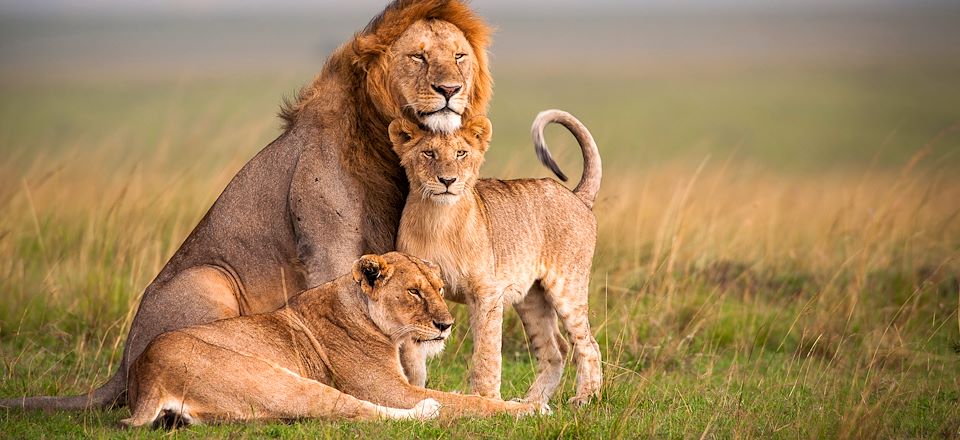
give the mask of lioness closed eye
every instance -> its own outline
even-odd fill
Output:
[[[284,419],[311,417],[361,419],[392,418],[428,418],[440,415],[489,415],[500,412],[520,415],[543,410],[542,406],[440,392],[411,386],[403,375],[398,354],[398,345],[417,346],[421,344],[442,345],[454,322],[440,294],[442,283],[437,266],[401,253],[393,252],[382,255],[367,255],[356,261],[351,273],[300,294],[287,306],[272,313],[234,318],[164,333],[152,342],[130,369],[128,402],[133,414],[122,422],[128,426],[180,423],[189,424],[223,420]]]
[[[390,138],[411,183],[396,242],[399,250],[440,263],[450,291],[448,298],[468,304],[475,346],[472,361],[471,383],[474,392],[487,397],[500,397],[502,318],[504,303],[513,304],[520,316],[540,366],[525,401],[547,403],[561,380],[566,344],[558,332],[557,315],[573,342],[577,374],[576,394],[570,402],[583,405],[598,393],[602,380],[599,346],[591,334],[588,319],[588,284],[596,237],[596,221],[591,209],[600,185],[601,169],[598,149],[587,129],[569,113],[553,110],[539,114],[533,126],[537,152],[543,162],[566,181],[543,142],[543,127],[551,122],[558,122],[573,132],[583,150],[585,167],[581,183],[571,192],[552,179],[497,180],[476,178],[491,136],[490,121],[484,117],[471,118],[459,131],[451,134],[428,133],[404,120],[394,120],[389,127]],[[411,383],[422,385],[425,381],[424,355],[414,346],[402,348],[403,367]]]

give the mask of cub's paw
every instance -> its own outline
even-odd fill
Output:
[[[579,408],[588,405],[593,399],[594,395],[588,395],[580,396],[582,395],[572,396],[569,400],[568,398],[567,404],[572,405]]]
[[[412,418],[419,420],[429,420],[438,417],[440,411],[441,405],[436,399],[428,398],[417,403],[413,409],[411,409],[412,414]]]

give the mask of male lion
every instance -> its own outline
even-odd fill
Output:
[[[128,400],[133,415],[122,422],[130,427],[179,421],[190,425],[210,421],[314,417],[360,419],[433,417],[439,408],[441,415],[490,415],[501,412],[519,415],[532,413],[543,407],[429,390],[410,385],[402,373],[398,352],[399,343],[442,347],[454,321],[442,297],[443,283],[437,266],[395,251],[384,255],[365,255],[355,262],[351,272],[293,298],[288,306],[267,314],[239,317],[164,333],[151,342],[130,369]],[[391,407],[414,407],[411,411],[387,408],[368,401]]]
[[[145,291],[129,331],[119,369],[104,386],[78,397],[34,397],[1,400],[0,407],[80,409],[121,403],[129,367],[152,339],[167,331],[230,317],[268,312],[287,304],[290,296],[349,270],[348,263],[364,253],[381,253],[393,249],[407,182],[386,133],[389,122],[399,116],[438,130],[450,131],[459,127],[461,119],[486,112],[492,85],[487,62],[490,29],[475,13],[459,0],[396,0],[329,58],[318,77],[280,114],[286,122],[284,132],[243,167]]]
[[[398,250],[439,262],[450,290],[449,298],[468,304],[474,341],[471,375],[472,391],[483,396],[500,398],[502,321],[504,303],[513,304],[519,313],[538,361],[538,372],[525,401],[547,403],[562,377],[564,356],[556,335],[557,315],[572,340],[577,371],[576,395],[569,402],[583,405],[599,392],[602,376],[599,346],[592,335],[588,319],[588,285],[596,238],[596,220],[591,210],[601,183],[601,165],[598,149],[588,130],[569,113],[553,109],[539,114],[532,126],[538,157],[562,179],[567,180],[553,160],[543,140],[543,127],[554,121],[572,130],[583,151],[584,171],[579,185],[571,192],[553,179],[498,180],[477,178],[491,135],[490,120],[478,115],[455,134],[425,133],[414,124],[400,118],[390,123],[390,137],[406,171],[411,187],[402,215],[397,244]],[[416,346],[403,348],[410,370],[425,375],[424,361]]]

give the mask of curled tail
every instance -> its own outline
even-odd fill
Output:
[[[563,125],[574,135],[581,148],[584,161],[584,169],[581,180],[573,191],[585,204],[588,208],[592,208],[599,190],[602,175],[601,160],[597,146],[592,136],[585,126],[571,114],[561,110],[551,109],[539,113],[535,119],[531,128],[536,153],[541,162],[563,181],[568,181],[567,176],[562,172],[549,151],[545,142],[543,133],[546,125],[554,122]]]
[[[126,386],[122,366],[107,383],[85,395],[60,397],[46,396],[11,398],[0,399],[0,408],[40,409],[45,410],[81,410],[110,407],[123,404],[122,399]]]

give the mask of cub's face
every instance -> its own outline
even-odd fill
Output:
[[[392,92],[399,97],[402,108],[409,110],[422,125],[435,132],[451,133],[461,127],[461,117],[468,105],[475,74],[480,68],[471,46],[461,31],[449,22],[438,20],[420,20],[411,25],[389,48],[389,83],[393,88]]]
[[[418,193],[425,199],[444,205],[455,204],[465,192],[470,190],[476,181],[492,134],[490,121],[486,117],[478,116],[468,121],[462,128],[451,134],[431,133],[403,119],[394,120],[389,127],[390,139],[410,182],[411,193]]]
[[[439,266],[399,252],[391,252],[383,255],[364,255],[354,264],[353,277],[368,298],[370,317],[383,333],[397,343],[410,341],[423,344],[442,347],[451,330],[453,319],[443,299],[443,284]]]

